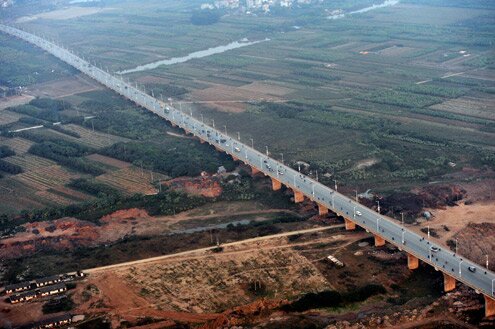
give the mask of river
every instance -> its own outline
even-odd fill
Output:
[[[346,16],[350,15],[363,13],[377,9],[396,5],[401,1],[397,0],[387,0],[380,4],[374,4],[371,6],[347,13],[340,13],[326,17],[329,19],[340,19],[345,17]]]
[[[117,72],[119,74],[125,74],[138,72],[148,70],[154,69],[160,66],[165,65],[172,65],[189,61],[189,60],[201,58],[213,55],[222,53],[227,51],[244,47],[267,41],[271,39],[267,39],[255,41],[248,41],[247,39],[243,39],[239,41],[235,41],[228,44],[215,47],[204,50],[194,52],[182,57],[178,57],[167,59],[161,60],[154,62],[138,66],[134,68]]]

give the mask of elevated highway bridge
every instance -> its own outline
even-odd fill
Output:
[[[472,261],[447,249],[443,246],[435,243],[427,237],[416,233],[397,223],[392,219],[364,206],[350,198],[308,177],[261,152],[185,113],[168,104],[157,99],[117,77],[95,66],[66,49],[40,37],[16,28],[0,24],[0,31],[28,42],[44,50],[121,95],[185,131],[197,137],[203,143],[209,143],[218,150],[230,154],[233,158],[250,166],[254,174],[260,172],[271,178],[273,190],[279,190],[284,185],[293,191],[295,203],[301,202],[306,198],[318,204],[320,216],[331,211],[345,218],[345,228],[352,231],[357,225],[374,235],[375,247],[383,246],[387,241],[407,253],[408,267],[412,270],[418,268],[420,260],[432,266],[444,274],[444,291],[454,290],[458,280],[485,296],[485,315],[490,316],[495,315],[495,273]]]

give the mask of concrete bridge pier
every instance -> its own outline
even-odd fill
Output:
[[[275,191],[280,190],[282,187],[282,183],[276,179],[275,178],[271,178],[272,184],[272,190]]]
[[[292,190],[294,191],[294,201],[295,203],[299,203],[304,201],[304,195],[303,193],[296,190]]]
[[[492,298],[488,296],[484,295],[485,303],[485,316],[488,317],[495,316],[495,299]]]
[[[381,237],[377,235],[374,235],[374,239],[375,247],[377,247],[384,246],[386,241]]]
[[[326,206],[323,205],[318,203],[318,211],[320,216],[324,216],[324,215],[328,214],[329,210]]]
[[[444,291],[447,292],[454,290],[456,286],[456,282],[455,278],[452,277],[444,273],[443,272],[444,280]]]
[[[251,167],[251,175],[253,176],[260,172],[257,168],[253,167]]]
[[[344,218],[345,225],[345,229],[348,230],[355,230],[356,228],[356,224],[352,221],[346,218]]]
[[[408,267],[411,270],[417,269],[419,266],[419,259],[416,257],[408,253],[407,255]]]

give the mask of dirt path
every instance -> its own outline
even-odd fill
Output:
[[[2,110],[8,107],[11,107],[25,104],[31,101],[35,97],[28,95],[21,95],[17,96],[12,96],[5,98],[0,98],[0,110]]]
[[[177,257],[195,254],[196,253],[203,253],[212,249],[210,245],[209,247],[202,248],[190,250],[172,254],[155,257],[133,261],[110,265],[94,268],[84,270],[85,273],[92,274],[104,271],[141,264],[157,262],[167,259],[175,258]],[[247,243],[259,242],[262,241],[281,237],[285,237],[293,235],[318,232],[345,226],[342,224],[324,227],[320,227],[302,230],[287,232],[266,236],[248,239],[224,244],[221,246],[228,247],[235,246]]]

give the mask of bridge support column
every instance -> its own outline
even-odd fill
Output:
[[[303,193],[296,190],[294,190],[294,201],[295,203],[299,203],[304,201],[304,197]]]
[[[259,170],[254,167],[251,167],[251,175],[253,176],[260,172]]]
[[[381,237],[376,235],[374,235],[374,239],[375,247],[377,247],[384,246],[386,241]]]
[[[485,316],[488,317],[495,316],[495,299],[492,299],[491,297],[484,295],[485,303]]]
[[[419,266],[419,259],[413,255],[408,253],[407,256],[408,268],[411,270],[417,269]]]
[[[352,221],[346,218],[344,218],[345,225],[345,229],[348,230],[355,230],[356,226],[356,224]]]
[[[329,211],[327,207],[323,205],[318,203],[318,208],[319,214],[320,216],[324,216],[324,215],[328,214]]]
[[[200,143],[202,144],[206,143],[203,139],[199,139]]]
[[[455,278],[452,277],[444,273],[443,272],[444,280],[444,291],[447,292],[454,290],[456,286],[456,282]]]
[[[283,187],[282,186],[281,182],[273,178],[271,178],[272,184],[272,190],[275,191],[279,190]]]

